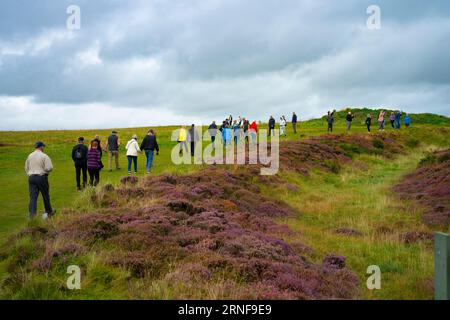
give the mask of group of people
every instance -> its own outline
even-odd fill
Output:
[[[392,128],[397,129],[401,129],[401,119],[403,115],[402,111],[395,111],[390,114],[389,118]],[[335,119],[335,114],[336,110],[328,111],[326,119],[328,126],[327,132],[332,134],[333,130],[333,126]],[[385,110],[381,110],[378,116],[378,130],[382,131],[385,129],[385,125],[387,114]],[[351,130],[352,123],[355,117],[355,116],[350,110],[346,116],[346,127],[347,131]],[[371,132],[372,120],[372,115],[368,114],[366,118],[365,122],[368,132]],[[405,127],[409,128],[411,124],[411,119],[409,114],[405,114],[404,121]]]
[[[78,137],[78,143],[72,148],[72,158],[74,162],[76,175],[77,189],[80,190],[88,185],[87,176],[89,172],[89,186],[96,186],[100,180],[100,172],[104,167],[102,160],[103,150],[100,139],[97,135],[93,140],[90,141],[89,146],[86,146],[84,137]],[[147,159],[146,164],[147,173],[150,174],[153,166],[154,153],[159,154],[159,148],[154,130],[153,129],[149,129],[139,146],[137,135],[133,135],[126,145],[126,152],[128,163],[128,174],[132,174],[132,165],[134,165],[134,171],[136,174],[138,170],[137,161],[139,153],[145,153]],[[108,154],[108,163],[109,171],[112,171],[113,161],[115,159],[115,166],[117,170],[121,169],[119,163],[119,148],[121,144],[117,131],[112,131],[111,135],[108,137],[106,145],[104,149]],[[81,182],[81,175],[83,180]]]
[[[117,131],[112,131],[104,148],[98,135],[86,145],[84,137],[78,137],[78,143],[72,148],[72,157],[75,167],[77,189],[80,190],[88,185],[95,187],[100,181],[100,173],[104,166],[102,158],[105,151],[108,155],[108,167],[111,172],[114,160],[117,171],[121,169],[119,163],[119,148],[121,144]],[[25,170],[28,176],[30,201],[29,206],[29,215],[31,219],[36,215],[38,194],[42,194],[45,210],[43,217],[46,218],[55,214],[50,201],[48,175],[53,169],[52,161],[49,156],[44,153],[45,144],[39,140],[35,145],[35,151],[30,154],[25,163]],[[208,128],[209,133],[214,149],[216,137],[219,131],[225,145],[237,144],[243,138],[247,144],[250,136],[252,143],[256,144],[258,129],[258,125],[256,121],[251,122],[247,119],[239,116],[235,121],[231,115],[218,127],[214,120]],[[137,135],[133,135],[125,146],[128,163],[128,174],[132,175],[132,165],[135,173],[139,172],[137,161],[139,153],[144,153],[146,157],[146,166],[147,174],[150,174],[153,166],[154,154],[159,155],[159,148],[155,132],[150,128],[139,146]],[[190,154],[194,156],[196,143],[201,139],[193,124],[188,130],[183,125],[179,131],[178,141],[181,155],[184,151],[188,152],[188,142],[190,142]],[[400,110],[390,113],[389,119],[392,128],[400,129],[403,114]],[[328,111],[326,118],[329,133],[333,132],[336,110]],[[383,110],[378,114],[378,130],[384,130],[387,113]],[[287,119],[283,114],[280,118],[280,136],[286,136]],[[270,116],[268,123],[269,136],[274,135],[276,122],[274,117]],[[356,115],[349,111],[346,116],[346,127],[349,132],[352,122]],[[294,111],[291,121],[293,132],[297,133],[298,118]],[[369,132],[371,131],[372,115],[368,114],[365,123]],[[406,127],[410,127],[411,121],[410,117],[407,113],[404,117],[404,123]],[[89,173],[89,184],[87,177]]]

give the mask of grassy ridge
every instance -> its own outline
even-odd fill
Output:
[[[347,256],[350,267],[356,271],[361,278],[363,298],[430,298],[429,279],[432,273],[431,249],[421,244],[407,246],[398,239],[401,233],[410,230],[429,230],[420,221],[421,209],[405,202],[399,203],[389,188],[405,174],[412,171],[420,160],[422,152],[432,147],[449,147],[449,130],[435,119],[424,116],[423,121],[434,125],[415,125],[407,131],[401,131],[410,147],[408,154],[390,161],[374,156],[355,154],[355,158],[366,165],[363,169],[345,168],[337,175],[318,171],[308,178],[285,173],[283,178],[299,187],[300,192],[295,193],[278,190],[277,196],[294,206],[299,212],[298,219],[282,220],[299,233],[298,237],[314,249],[315,253],[311,254],[311,259],[319,259],[326,253],[333,252]],[[80,195],[75,191],[74,170],[70,155],[71,149],[78,136],[92,137],[97,133],[104,139],[111,130],[85,131],[10,132],[0,132],[0,175],[0,198],[4,204],[0,216],[0,233],[3,237],[22,228],[27,222],[27,185],[23,170],[23,163],[35,139],[43,140],[48,144],[47,152],[54,161],[55,171],[50,178],[53,201],[56,208],[72,208],[83,207],[89,197],[88,193]],[[90,289],[78,294],[75,298],[127,298],[127,290],[125,282],[127,275],[123,270],[106,268],[93,253],[82,263],[89,266],[89,274],[83,286]],[[170,160],[170,151],[174,144],[170,139],[170,133],[175,127],[156,127],[162,154],[155,160],[155,174],[163,172],[186,172],[198,169],[198,166],[174,166]],[[36,279],[32,282],[37,284],[18,294],[14,298],[65,298],[55,295],[51,286],[45,286],[46,281],[51,282],[55,279]],[[371,264],[379,264],[383,272],[383,290],[375,292],[364,290],[365,268]],[[299,133],[296,137],[288,130],[288,140],[323,134],[327,127],[322,120],[313,120],[299,124]],[[122,171],[104,172],[101,177],[102,183],[115,182],[126,173],[124,150],[121,154]],[[363,237],[352,237],[335,234],[333,230],[339,227],[349,227],[362,231]],[[146,128],[118,130],[123,144],[136,132],[140,138],[146,133]],[[152,298],[169,298],[174,296],[164,285],[155,283]],[[379,235],[376,231],[385,226],[395,226],[392,233]],[[366,132],[365,127],[357,120],[351,132]],[[344,123],[337,118],[335,133],[345,132]],[[139,156],[140,175],[144,173],[144,156]],[[105,277],[111,281],[102,282]],[[296,241],[293,235],[290,241]],[[266,190],[273,195],[273,190]]]

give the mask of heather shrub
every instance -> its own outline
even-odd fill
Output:
[[[378,149],[384,149],[385,146],[383,140],[378,138],[377,138],[373,140],[373,146]]]

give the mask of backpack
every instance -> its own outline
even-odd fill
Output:
[[[78,147],[75,151],[75,159],[77,160],[81,160],[85,158],[84,155],[84,150],[80,147]]]

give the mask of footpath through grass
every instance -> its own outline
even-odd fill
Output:
[[[317,171],[308,178],[286,174],[285,178],[300,188],[298,193],[279,190],[280,197],[299,211],[298,217],[280,220],[299,233],[286,237],[289,242],[300,241],[314,249],[309,258],[318,262],[325,255],[333,253],[347,257],[348,266],[360,276],[362,298],[369,299],[432,299],[433,256],[431,243],[404,244],[401,236],[408,231],[434,231],[423,224],[421,217],[422,209],[410,203],[399,200],[391,189],[404,174],[415,169],[422,156],[423,149],[391,161],[373,156],[362,156],[358,159],[366,165],[359,167],[347,167],[338,175],[332,175]],[[367,290],[366,281],[369,276],[366,272],[369,265],[378,265],[382,273],[381,290]],[[346,235],[335,232],[339,228],[348,228],[361,233],[361,235]]]

